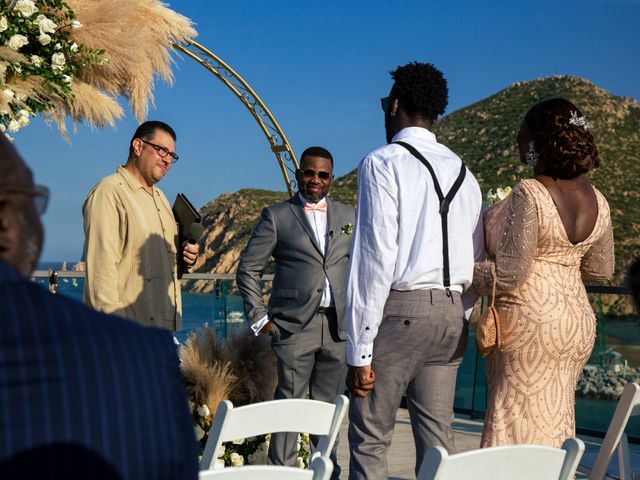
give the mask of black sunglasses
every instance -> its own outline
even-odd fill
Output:
[[[141,138],[140,139],[142,142],[153,147],[161,158],[165,158],[170,155],[171,159],[171,163],[174,163],[178,161],[179,157],[176,153],[171,151],[164,147],[145,140]]]
[[[383,111],[386,112],[390,102],[392,98],[391,96],[387,96],[380,99],[381,101],[381,106]]]
[[[312,178],[316,176],[317,175],[319,179],[323,180],[327,180],[331,178],[332,175],[328,172],[324,171],[316,171],[312,169],[299,169],[299,170],[305,178]]]
[[[35,208],[38,215],[43,215],[47,208],[49,201],[50,193],[47,187],[40,185],[35,185],[32,187],[10,187],[1,191],[0,194],[8,193],[19,194],[30,196],[33,198]]]

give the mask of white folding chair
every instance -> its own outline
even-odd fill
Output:
[[[584,450],[584,443],[576,438],[570,438],[565,441],[561,449],[537,445],[514,445],[485,448],[456,454],[449,456],[446,450],[441,447],[433,447],[427,450],[416,480],[447,480],[471,478],[475,480],[558,480],[573,479],[581,456]]]
[[[328,457],[333,447],[348,405],[348,398],[343,395],[337,395],[332,403],[303,399],[289,399],[268,401],[235,408],[231,402],[224,400],[218,406],[200,464],[200,471],[218,468],[215,464],[222,443],[268,433],[283,432],[303,432],[319,436],[318,443],[318,450],[312,455],[312,459],[318,456]]]
[[[620,398],[601,447],[594,461],[594,455],[586,454],[578,467],[578,471],[588,475],[589,480],[601,480],[605,478],[618,478],[622,480],[632,480],[632,470],[627,438],[624,431],[630,416],[640,415],[640,386],[635,383],[627,383]],[[612,464],[613,455],[617,449],[617,465]]]
[[[326,457],[316,457],[311,462],[309,470],[292,467],[280,466],[269,466],[265,465],[227,468],[202,471],[199,474],[199,480],[327,480],[330,478],[333,468],[332,462]]]

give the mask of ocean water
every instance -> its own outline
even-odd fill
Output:
[[[207,324],[214,329],[219,338],[224,339],[235,329],[247,328],[247,323],[244,318],[242,300],[239,296],[208,294],[191,294],[182,292],[183,310],[183,330],[175,332],[175,336],[180,343],[184,343],[190,334],[197,329]],[[62,278],[58,277],[58,293],[67,296],[81,302],[84,283],[84,278]],[[36,270],[47,270],[52,269],[58,271],[62,268],[62,262],[41,262],[37,265]],[[48,279],[39,277],[34,282],[48,289]],[[72,270],[74,263],[68,261],[66,270]]]
[[[182,293],[184,330],[175,333],[176,338],[184,344],[190,333],[206,324],[214,329],[219,338],[224,339],[235,329],[247,329],[247,324],[243,312],[241,297],[226,294],[224,290],[209,294],[196,294]],[[456,408],[483,412],[486,408],[486,377],[484,360],[476,354],[475,339],[471,328],[468,346],[463,362],[459,369],[454,403]],[[601,431],[606,431],[616,406],[615,401],[576,398],[576,424],[578,428]],[[82,301],[83,278],[58,278],[58,293]],[[640,417],[631,417],[627,429],[627,435],[640,439]],[[42,262],[38,265],[37,270],[60,269],[62,262]],[[35,281],[46,289],[48,285],[47,278],[39,278]],[[68,263],[67,267],[70,271],[74,264]]]

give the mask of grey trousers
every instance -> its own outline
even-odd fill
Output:
[[[372,368],[377,377],[374,387],[366,398],[351,398],[349,411],[350,479],[386,479],[388,475],[387,453],[391,443],[397,410],[405,391],[416,451],[416,476],[426,450],[432,446],[441,446],[455,454],[452,426],[456,376],[466,348],[468,329],[459,293],[451,292],[449,296],[442,290],[403,291],[391,291],[384,308],[383,319],[374,343]]]
[[[299,333],[290,334],[276,328],[272,334],[271,346],[277,359],[278,383],[274,396],[275,399],[295,398],[305,398],[308,389],[310,398],[322,401],[330,402],[345,390],[346,362],[345,341],[338,338],[337,331],[337,320],[334,312],[327,315],[318,313]],[[295,465],[297,454],[297,433],[276,433],[271,436],[269,455],[269,463],[279,465]],[[335,467],[331,478],[338,479],[341,469],[337,462],[336,450],[338,439],[330,456]],[[312,452],[317,445],[317,437],[311,436]]]

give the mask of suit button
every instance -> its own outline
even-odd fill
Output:
[[[317,289],[318,294],[319,293],[322,293],[323,291],[323,289]]]
[[[410,321],[409,320],[405,320],[404,323],[404,325],[409,325],[410,323]]]

